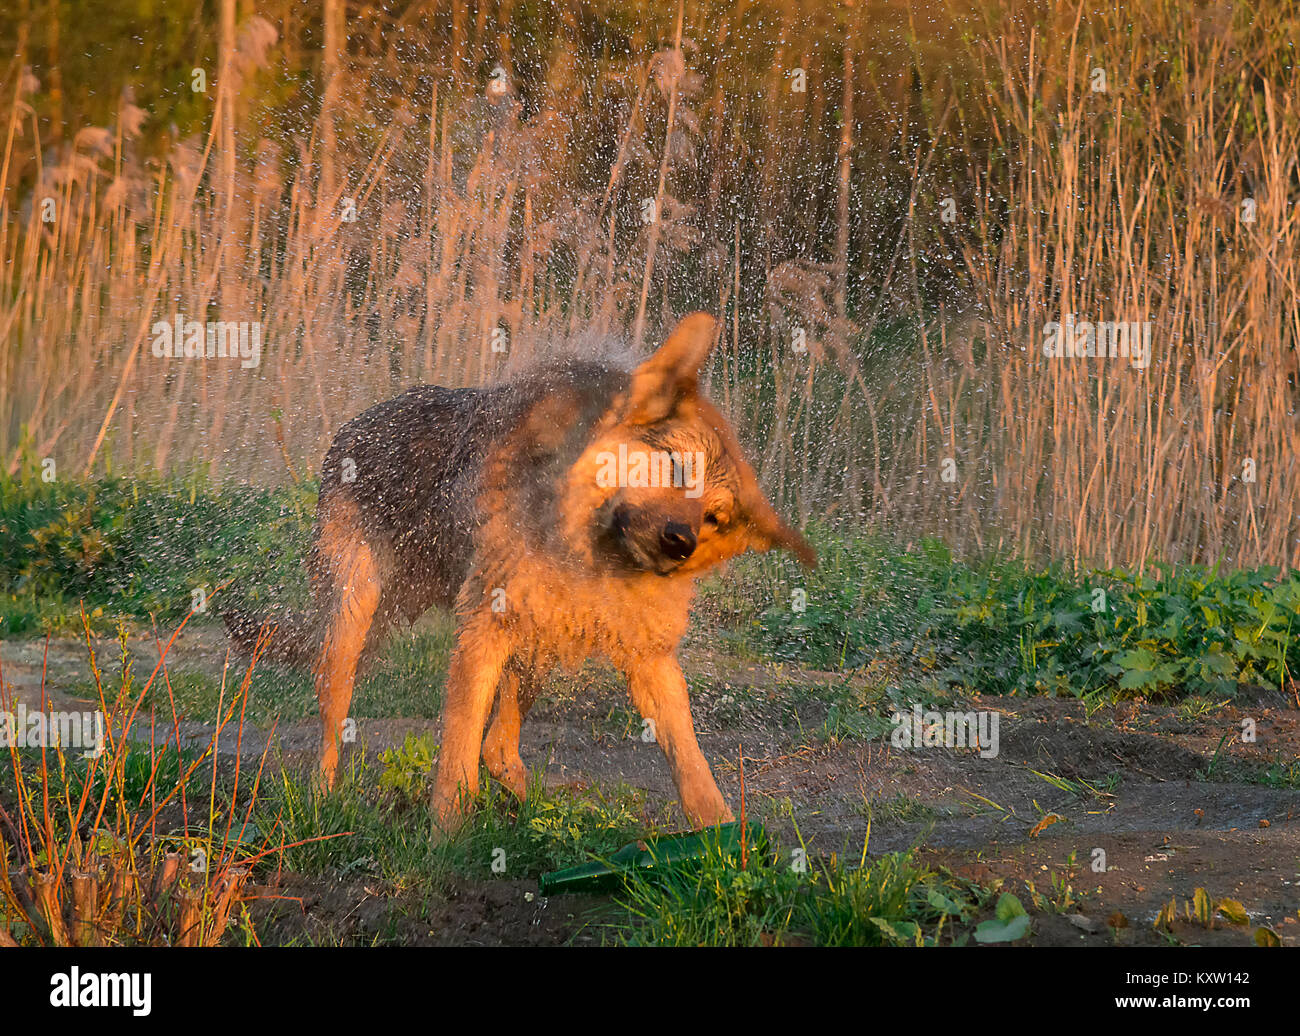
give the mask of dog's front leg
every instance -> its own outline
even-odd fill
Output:
[[[496,712],[483,743],[482,758],[490,774],[505,786],[521,801],[526,800],[528,773],[520,755],[520,737],[522,721],[536,696],[536,680],[531,675],[522,677],[517,672],[507,669],[503,677],[496,704]]]
[[[682,806],[689,820],[698,829],[734,819],[712,776],[708,764],[698,746],[691,717],[687,685],[676,658],[662,657],[630,668],[627,674],[631,698],[643,717],[652,720],[655,737],[667,757]]]
[[[478,769],[485,727],[509,652],[509,643],[505,632],[493,623],[471,620],[459,631],[448,671],[443,712],[443,734],[433,804],[436,816],[445,833],[451,834],[459,827],[465,808],[478,791]]]

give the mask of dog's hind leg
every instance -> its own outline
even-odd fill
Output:
[[[497,700],[496,710],[483,743],[482,758],[492,776],[522,801],[527,797],[527,771],[520,756],[519,747],[521,724],[536,696],[538,683],[531,675],[523,676],[511,669],[507,669],[503,676]]]
[[[630,666],[627,674],[631,698],[643,717],[652,720],[655,737],[667,758],[684,812],[697,829],[732,820],[733,816],[711,774],[708,764],[698,746],[691,718],[687,685],[677,661],[669,656]]]
[[[451,834],[458,828],[465,806],[478,792],[478,770],[486,724],[510,651],[509,641],[505,632],[492,621],[478,622],[471,621],[459,632],[449,667],[443,711],[443,733],[433,801],[435,815],[445,834]]]
[[[372,551],[356,529],[344,523],[325,522],[316,547],[317,557],[329,581],[328,599],[330,603],[322,646],[313,669],[322,725],[322,738],[319,759],[319,780],[326,789],[334,787],[342,730],[352,698],[357,667],[380,602],[381,586],[379,567]]]

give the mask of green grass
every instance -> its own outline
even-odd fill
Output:
[[[97,628],[110,629],[118,619],[149,620],[172,626],[189,612],[197,589],[208,595],[224,581],[231,585],[212,601],[213,609],[301,604],[307,592],[302,562],[309,539],[315,503],[315,486],[273,489],[214,485],[199,477],[172,480],[106,478],[93,482],[60,481],[48,485],[33,477],[16,479],[0,476],[0,632],[7,636],[80,629],[79,603],[83,601]]]
[[[890,798],[863,799],[857,811],[862,815],[872,819],[877,815],[903,823],[926,822],[936,820],[944,814],[945,810],[932,804],[900,791]]]
[[[1204,781],[1249,783],[1276,789],[1300,789],[1300,760],[1279,750],[1267,764],[1256,761],[1246,761],[1223,755],[1224,744],[1240,735],[1235,729],[1230,729],[1220,740],[1205,768],[1197,770],[1196,779]]]
[[[105,828],[120,810],[135,811],[148,802],[151,788],[156,798],[175,786],[183,771],[187,771],[203,754],[202,749],[184,748],[178,753],[173,745],[160,744],[152,754],[147,743],[132,743],[124,753],[119,772],[107,779],[102,763],[96,766],[78,750],[69,750],[60,760],[53,749],[48,751],[52,773],[48,806],[52,830],[64,837],[70,829],[88,780],[90,785],[87,801],[95,806],[105,796]],[[46,806],[40,777],[41,749],[24,748],[17,750],[24,796],[31,802],[39,803],[42,817]],[[0,806],[17,818],[19,776],[8,748],[0,752]],[[208,771],[202,765],[190,778],[187,790],[190,795],[199,795],[206,804]]]
[[[985,693],[1095,695],[1117,698],[1230,698],[1241,683],[1283,687],[1300,657],[1300,575],[1265,567],[1222,572],[1199,566],[1153,566],[1143,574],[1115,570],[1072,573],[1060,565],[1037,567],[1015,560],[961,561],[935,540],[905,550],[879,536],[814,531],[822,564],[810,575],[780,557],[747,557],[703,588],[702,613],[734,630],[729,643],[742,652],[835,672],[886,663],[897,669],[899,683],[934,695],[953,685]]]
[[[428,781],[437,751],[424,739],[412,738],[400,749],[387,751],[380,771],[359,752],[352,755],[332,794],[322,797],[302,774],[279,769],[259,800],[258,824],[268,831],[279,822],[286,844],[330,837],[284,850],[283,867],[306,876],[369,874],[386,881],[393,891],[439,892],[449,887],[455,878],[533,880],[544,872],[607,856],[636,838],[657,831],[660,820],[646,814],[644,796],[627,788],[548,791],[534,775],[523,805],[489,779],[476,807],[454,839],[441,840],[427,803]]]
[[[792,867],[788,853],[752,860],[744,870],[723,852],[714,850],[697,864],[652,878],[636,875],[619,901],[628,913],[628,920],[616,929],[615,940],[628,945],[681,946],[750,946],[801,945],[836,946],[933,945],[968,941],[970,924],[986,900],[988,894],[974,885],[921,866],[911,852],[885,854],[848,867],[834,857],[808,861],[804,869]]]

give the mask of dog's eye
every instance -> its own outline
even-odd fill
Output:
[[[711,511],[705,514],[703,519],[706,524],[715,527],[721,527],[726,524],[727,518],[726,516],[717,512]]]

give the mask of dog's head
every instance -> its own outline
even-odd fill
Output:
[[[762,492],[728,422],[699,390],[699,374],[718,336],[718,323],[708,314],[696,313],[684,318],[655,353],[631,373],[627,389],[615,396],[608,411],[596,422],[594,437],[569,473],[571,502],[582,501],[568,510],[569,533],[589,537],[597,553],[623,568],[666,575],[698,573],[750,549],[764,551],[779,547],[793,551],[805,565],[815,565],[815,553],[805,539],[781,520]]]

